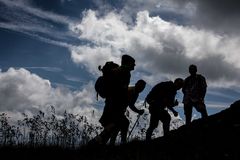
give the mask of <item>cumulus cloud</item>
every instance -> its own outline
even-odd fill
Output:
[[[136,58],[137,67],[137,71],[145,72],[149,78],[153,75],[152,79],[159,80],[159,75],[171,78],[188,74],[187,72],[189,64],[194,63],[199,66],[199,71],[207,77],[210,82],[226,83],[230,81],[232,85],[239,79],[239,73],[238,71],[240,66],[238,62],[239,56],[238,51],[240,50],[239,45],[240,40],[237,38],[233,38],[226,36],[222,36],[206,30],[202,30],[192,27],[188,27],[165,21],[158,16],[150,17],[148,11],[139,12],[136,17],[135,26],[130,26],[124,22],[119,14],[112,12],[102,17],[98,17],[95,11],[89,10],[85,14],[80,24],[72,25],[70,29],[80,36],[79,38],[88,40],[93,43],[71,48],[72,56],[73,60],[77,63],[84,63],[92,73],[97,73],[97,65],[102,63],[110,59],[120,61],[119,57],[123,54],[127,53]]]
[[[101,3],[101,0],[96,2],[101,4],[100,6],[107,6],[106,3],[113,8],[117,8],[118,12],[122,15],[124,15],[124,21],[132,23],[134,20],[134,18],[138,12],[145,10],[149,11],[150,15],[160,15],[165,19],[169,21],[173,21],[181,24],[192,25],[199,28],[209,29],[220,34],[229,34],[233,36],[237,33],[239,35],[240,19],[239,21],[240,9],[239,11],[240,4],[238,0],[151,0],[147,1],[141,0],[137,0],[117,1],[116,3],[120,4],[119,8],[114,5],[108,0]],[[104,10],[104,13],[106,7],[99,7],[100,10]]]
[[[215,5],[215,1],[200,1],[196,0],[192,1],[186,0],[181,1],[169,0],[170,1],[163,0],[139,1],[133,0],[127,1],[123,1],[121,10],[116,12],[109,11],[103,16],[97,12],[90,10],[84,13],[81,22],[77,23],[66,17],[32,7],[27,1],[12,1],[0,0],[0,3],[8,7],[3,7],[3,18],[12,23],[4,22],[0,23],[0,27],[18,31],[31,36],[48,43],[65,47],[70,49],[72,58],[75,63],[84,64],[92,74],[98,74],[97,65],[103,65],[106,60],[112,60],[120,63],[120,55],[125,53],[133,55],[137,61],[137,70],[146,73],[149,80],[159,79],[165,77],[172,78],[176,76],[186,75],[187,68],[190,63],[196,63],[210,81],[218,81],[234,83],[239,78],[237,70],[240,67],[238,63],[239,55],[239,37],[230,37],[226,35],[218,35],[217,33],[207,30],[199,29],[192,27],[178,25],[175,23],[167,21],[157,16],[152,16],[148,15],[161,10],[178,13],[185,15],[184,10],[194,12],[195,15],[192,14],[192,20],[199,15],[201,20],[201,15],[198,14],[200,10],[208,6],[210,9],[202,13],[211,15],[210,11],[224,13],[229,11],[228,15],[233,15],[232,11],[237,12],[233,4],[236,1],[232,0],[226,5],[226,8],[220,7],[218,11]],[[47,22],[48,20],[69,26],[69,30],[61,32],[51,30],[52,24]],[[76,46],[61,38],[66,37],[71,38],[77,37],[84,45]],[[134,22],[129,24],[126,17],[130,15]],[[135,18],[128,10],[137,14]],[[145,8],[150,11],[138,12]],[[42,36],[43,33],[48,36]],[[15,10],[16,14],[11,11]],[[228,9],[233,7],[233,10]],[[18,23],[15,23],[16,19]]]
[[[103,16],[96,11],[86,10],[80,23],[73,21],[68,18],[32,7],[27,1],[12,1],[0,0],[1,3],[8,7],[8,9],[4,8],[3,17],[13,23],[4,22],[0,23],[0,27],[18,31],[45,42],[56,45],[65,47],[70,49],[72,58],[75,63],[84,64],[91,74],[99,74],[96,66],[104,64],[106,60],[112,60],[120,63],[120,55],[127,53],[133,55],[137,61],[137,74],[144,72],[143,76],[147,77],[150,82],[154,83],[160,79],[168,79],[187,74],[187,68],[190,63],[196,63],[199,67],[200,71],[211,81],[224,82],[232,82],[230,84],[235,84],[239,77],[238,70],[240,66],[238,62],[239,56],[239,38],[225,35],[220,35],[214,32],[194,27],[182,26],[172,22],[169,22],[157,16],[148,15],[158,10],[162,10],[187,15],[179,9],[187,10],[191,10],[197,15],[198,11],[209,3],[205,1],[202,2],[185,0],[180,2],[173,0],[166,1],[164,0],[138,1],[132,0],[123,2],[121,10],[116,12],[109,11]],[[51,28],[52,24],[44,20],[48,20],[69,26],[69,30],[64,31],[59,34],[57,29],[54,33]],[[77,46],[62,37],[70,37],[78,39],[83,45]],[[136,15],[136,17],[129,15],[127,5]],[[131,16],[135,22],[129,24],[127,20],[127,16]],[[150,11],[138,12],[144,8]],[[232,0],[227,6],[232,6]],[[11,11],[16,9],[16,14]],[[208,7],[213,7],[212,3]],[[220,8],[223,12],[226,10]],[[43,33],[48,36],[42,36]],[[18,18],[17,23],[14,22]]]
[[[134,23],[134,17],[135,19],[137,13],[141,11],[145,10],[149,11],[151,15],[160,15],[166,19],[173,21],[179,21],[183,22],[184,19],[188,19],[189,18],[195,13],[196,7],[191,1],[187,0],[181,0],[181,2],[179,3],[175,3],[179,1],[171,0],[150,0],[146,1],[142,0],[127,0],[123,1],[117,0],[113,2],[114,1],[104,0],[94,0],[94,1],[98,7],[98,12],[99,10],[101,14],[105,14],[110,11],[114,10],[118,12],[119,14],[123,15],[123,20],[128,23]]]
[[[48,43],[69,48],[72,58],[75,63],[85,65],[89,72],[95,75],[100,74],[97,69],[98,65],[102,65],[108,60],[112,60],[120,64],[120,58],[122,54],[131,54],[136,60],[136,69],[133,73],[133,79],[142,78],[146,79],[148,83],[153,84],[162,80],[172,79],[178,76],[184,77],[188,75],[187,70],[189,64],[194,63],[199,66],[199,72],[203,74],[212,85],[219,86],[223,85],[226,86],[239,84],[239,71],[240,65],[238,61],[240,57],[239,52],[239,47],[240,39],[235,36],[229,36],[226,34],[218,34],[215,30],[214,25],[216,21],[221,24],[226,23],[227,28],[221,25],[222,29],[231,28],[234,21],[238,27],[238,21],[232,11],[238,15],[238,12],[233,5],[233,0],[226,4],[227,9],[222,7],[218,8],[214,5],[216,1],[200,1],[196,0],[192,1],[188,0],[179,1],[173,0],[149,0],[151,1],[135,0],[123,1],[122,8],[113,12],[109,5],[107,11],[103,15],[96,11],[89,10],[84,13],[81,21],[77,23],[69,18],[35,8],[25,1],[15,1],[0,0],[1,4],[6,7],[1,8],[0,12],[4,21],[0,23],[0,27],[3,28],[21,32],[25,34]],[[17,70],[11,69],[6,72],[1,72],[1,77],[5,76],[6,80],[2,79],[8,87],[1,85],[2,97],[6,97],[6,104],[1,104],[2,110],[8,108],[15,109],[19,106],[19,111],[26,110],[33,110],[33,106],[38,109],[45,105],[50,104],[59,106],[59,110],[63,110],[64,106],[69,106],[73,111],[81,109],[77,104],[85,105],[94,103],[89,99],[94,99],[88,91],[93,85],[86,85],[87,89],[77,92],[72,92],[60,87],[52,88],[51,83],[23,69]],[[187,17],[191,21],[193,26],[183,26],[173,21],[169,21],[154,15],[163,15],[164,12],[171,16],[173,14]],[[76,36],[78,41],[81,41],[81,45],[76,46],[77,42],[73,43],[69,39],[76,40]],[[70,26],[63,31],[58,29],[59,24],[64,27]],[[11,100],[8,95],[13,95],[17,99]],[[12,75],[12,79],[8,81],[9,75]],[[203,27],[197,27],[203,23]],[[28,82],[31,87],[27,87]],[[228,11],[228,14],[222,14]],[[92,97],[87,100],[86,97]],[[232,5],[233,9],[229,10]],[[207,8],[206,12],[202,11]],[[14,105],[18,103],[22,105]]]
[[[39,110],[47,112],[50,106],[54,106],[58,114],[62,113],[66,110],[72,113],[85,115],[90,114],[93,110],[97,112],[99,111],[93,107],[95,102],[95,95],[93,87],[92,82],[83,87],[82,91],[71,91],[65,88],[59,88],[61,87],[53,88],[51,85],[50,81],[43,79],[35,74],[30,73],[28,70],[22,68],[18,69],[11,68],[5,72],[0,72],[0,111],[3,112],[7,111],[15,113],[24,112],[35,113]]]

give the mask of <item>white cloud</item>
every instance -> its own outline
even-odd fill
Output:
[[[21,32],[42,41],[52,44],[65,47],[70,49],[72,58],[75,63],[84,64],[92,74],[98,74],[97,66],[102,65],[108,60],[113,60],[120,63],[120,56],[125,53],[132,55],[136,58],[137,68],[144,72],[149,74],[142,76],[150,78],[152,82],[164,79],[171,79],[177,76],[187,75],[187,68],[190,63],[195,63],[199,65],[199,69],[211,82],[216,81],[216,85],[227,83],[234,86],[239,77],[238,70],[240,66],[238,62],[240,56],[238,53],[240,49],[239,45],[240,41],[238,37],[221,36],[210,31],[200,30],[193,27],[182,26],[169,22],[165,21],[159,17],[149,16],[149,11],[138,12],[142,6],[152,11],[152,8],[161,8],[170,9],[183,8],[191,6],[188,0],[183,3],[177,3],[173,0],[169,1],[162,0],[160,1],[152,0],[147,2],[143,1],[139,1],[133,9],[137,15],[134,23],[128,24],[125,20],[127,15],[122,12],[110,12],[102,17],[98,15],[96,11],[89,10],[85,12],[80,23],[75,22],[66,17],[62,16],[35,8],[25,1],[12,1],[0,0],[0,2],[9,7],[8,13],[5,13],[6,18],[19,17],[17,13],[25,12],[24,13],[19,23],[0,23],[0,27]],[[58,34],[58,31],[53,31],[50,24],[46,23],[42,25],[34,18],[29,17],[34,16],[42,19],[64,24],[69,25],[69,31],[65,30],[62,34]],[[62,37],[72,37],[78,37],[81,42],[83,39],[86,45],[76,46],[62,39]],[[10,13],[11,8],[16,9],[16,14]],[[35,32],[43,33],[49,35],[45,37]],[[28,25],[31,21],[35,25]],[[130,1],[135,3],[135,0]]]
[[[175,14],[181,15],[187,17],[191,17],[195,14],[196,10],[196,6],[190,1],[186,0],[179,2],[177,2],[173,0],[152,0],[148,1],[138,0],[128,0],[124,6],[123,10],[122,11],[126,13],[129,13],[133,15],[139,12],[140,11],[147,10],[151,13],[168,13],[169,15],[173,14],[177,15]]]
[[[0,2],[9,7],[16,9],[20,9],[27,13],[31,14],[40,18],[41,18],[53,21],[59,23],[68,24],[73,22],[74,21],[70,20],[71,19],[64,16],[59,15],[52,12],[46,11],[41,10],[30,5],[27,1],[11,0],[12,1],[6,0],[0,0]]]
[[[79,91],[71,91],[66,88],[59,88],[61,87],[53,88],[51,85],[50,81],[43,79],[36,75],[31,73],[27,70],[22,68],[18,69],[11,68],[5,72],[0,72],[0,112],[6,112],[6,111],[15,113],[22,112],[29,112],[33,113],[39,110],[46,112],[49,108],[49,106],[54,106],[58,114],[62,113],[66,110],[71,113],[85,115],[90,114],[92,110],[100,112],[93,107],[96,99],[95,97],[95,93],[92,82],[86,85],[83,90]]]
[[[205,30],[201,30],[191,27],[182,26],[165,21],[159,17],[150,17],[148,11],[138,12],[135,24],[136,25],[130,26],[123,21],[121,15],[112,12],[102,17],[98,17],[95,11],[90,10],[86,12],[80,24],[72,25],[70,29],[79,35],[79,39],[85,39],[92,42],[92,44],[82,45],[78,47],[71,48],[74,62],[86,64],[90,72],[97,72],[97,65],[102,63],[107,60],[111,59],[119,61],[120,56],[124,53],[127,53],[136,58],[137,68],[152,75],[154,80],[159,80],[159,74],[165,75],[165,77],[172,78],[178,76],[187,76],[188,65],[192,63],[199,65],[199,70],[207,77],[210,82],[214,81],[227,83],[230,82],[235,84],[239,77],[238,70],[240,65],[237,61],[240,57],[238,53],[240,49],[238,44],[240,43],[239,38],[234,38],[226,36],[221,36]]]
[[[40,69],[50,72],[61,72],[64,70],[62,68],[54,67],[23,67],[21,68],[30,69]]]
[[[80,64],[84,64],[88,71],[94,75],[98,75],[99,73],[98,69],[97,69],[99,65],[103,65],[104,64],[106,60],[111,61],[120,62],[119,57],[116,56],[112,54],[112,49],[108,47],[96,47],[84,46],[81,46],[77,47],[73,47],[71,50],[71,56],[74,62]]]
[[[71,42],[76,39],[75,35],[67,29],[65,30],[62,28],[68,28],[68,25],[74,23],[75,19],[69,18],[70,17],[60,15],[34,7],[27,1],[18,1],[14,0],[12,1],[0,0],[0,4],[2,4],[0,11],[1,16],[5,21],[0,22],[0,28],[2,28],[19,32],[41,41],[51,44],[68,48],[72,46]]]
[[[41,26],[25,26],[28,24],[16,24],[0,23],[0,28],[2,28],[19,32],[31,37],[37,40],[39,40],[46,43],[58,46],[69,48],[74,47],[74,45],[70,44],[69,43],[65,41],[63,37],[72,36],[67,33],[59,33],[56,31],[51,30],[53,29],[47,28],[41,28]],[[43,36],[38,34],[41,33],[48,35],[49,36]],[[55,34],[52,34],[53,33]]]
[[[0,2],[9,7],[9,11],[10,15],[6,14],[6,19],[10,18],[11,21],[18,19],[21,14],[20,23],[0,23],[0,27],[21,32],[42,41],[52,44],[65,47],[71,49],[71,56],[74,62],[80,64],[84,64],[90,73],[96,75],[100,73],[97,69],[98,65],[102,65],[108,60],[113,60],[120,64],[120,56],[126,53],[132,55],[136,60],[136,65],[137,72],[133,72],[133,78],[142,78],[152,85],[162,80],[172,79],[178,76],[187,76],[187,68],[190,63],[195,63],[199,66],[199,70],[207,79],[212,85],[219,86],[223,85],[226,86],[238,84],[240,63],[238,63],[240,46],[240,41],[238,37],[230,37],[216,34],[210,31],[195,29],[197,28],[178,25],[172,22],[168,22],[157,16],[150,16],[148,12],[155,12],[151,8],[158,10],[163,9],[173,12],[178,12],[184,14],[184,9],[190,7],[194,13],[194,7],[189,3],[183,3],[183,10],[178,9],[182,7],[181,3],[175,5],[174,1],[158,1],[154,0],[146,2],[140,0],[137,7],[130,6],[117,13],[112,12],[99,16],[96,11],[90,10],[84,13],[83,18],[78,24],[67,17],[62,16],[35,8],[24,1],[12,1],[0,0]],[[20,103],[23,109],[28,108],[27,106],[36,106],[45,105],[50,102],[61,106],[70,105],[73,109],[80,95],[77,93],[72,93],[59,87],[55,89],[45,84],[40,86],[48,90],[41,92],[35,92],[30,90],[27,95],[16,94],[19,100],[7,102],[14,104],[24,99],[24,104]],[[69,31],[67,30],[60,34],[52,29],[50,23],[39,24],[48,20],[69,26]],[[78,37],[83,45],[75,46],[70,44],[61,37],[69,36]],[[137,14],[136,18],[133,23],[125,23],[130,9]],[[18,89],[9,87],[9,92],[14,91]],[[43,33],[49,36],[45,37],[35,32]],[[143,11],[139,12],[144,7],[151,11]],[[12,15],[12,9],[16,9],[16,14]],[[69,98],[63,103],[63,98]],[[53,35],[53,39],[48,37]],[[27,16],[31,15],[32,19]],[[34,92],[34,96],[30,96]],[[16,69],[15,72],[20,72]]]

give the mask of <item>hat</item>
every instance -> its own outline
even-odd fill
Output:
[[[122,55],[122,64],[124,64],[135,63],[135,59],[134,58],[130,56],[125,54],[126,55]]]

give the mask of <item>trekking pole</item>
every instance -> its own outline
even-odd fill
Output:
[[[129,133],[127,140],[128,139],[129,141],[130,136],[136,125],[141,115],[139,113],[138,116],[130,132]]]

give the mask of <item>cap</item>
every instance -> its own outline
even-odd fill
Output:
[[[130,56],[125,54],[126,55],[122,55],[122,64],[124,64],[135,63],[135,59],[134,58]]]

